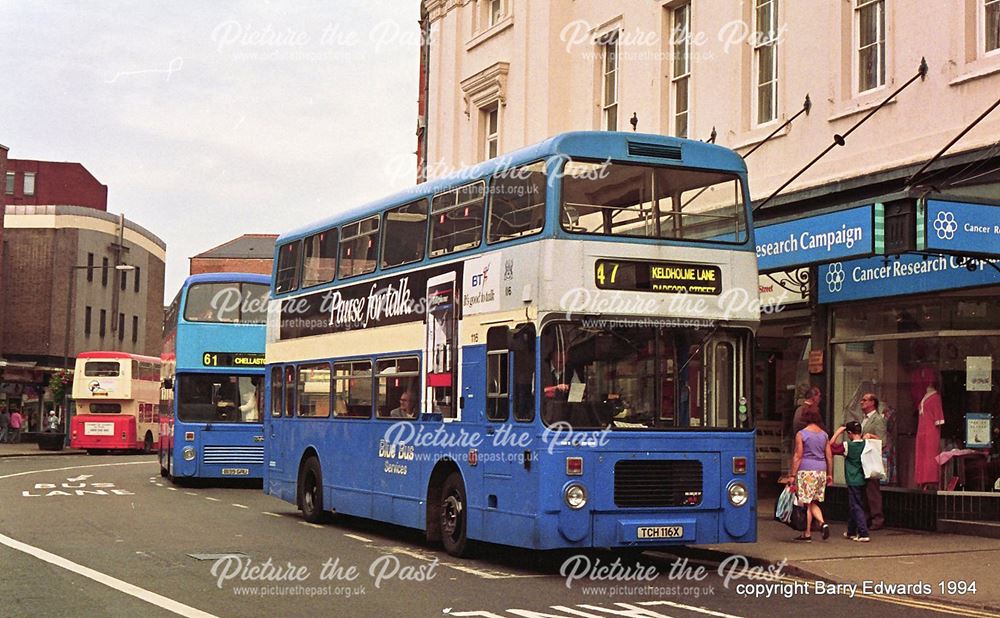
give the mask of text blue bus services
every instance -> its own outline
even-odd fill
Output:
[[[674,544],[748,542],[756,540],[754,441],[749,378],[753,329],[759,317],[757,272],[744,163],[738,155],[720,146],[660,136],[609,132],[571,132],[283,235],[277,240],[267,344],[266,492],[296,504],[311,522],[332,511],[419,529],[454,555],[463,555],[470,539],[525,548],[649,548]]]
[[[262,275],[239,273],[215,273],[190,276],[184,283],[168,310],[165,319],[160,422],[160,473],[170,478],[261,478],[263,471],[263,431],[260,411],[263,407],[264,345],[269,277]]]

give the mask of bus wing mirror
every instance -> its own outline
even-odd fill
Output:
[[[164,378],[162,381],[162,388],[166,390],[173,390],[173,379],[169,378]]]

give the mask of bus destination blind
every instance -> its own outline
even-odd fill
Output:
[[[210,367],[263,367],[265,363],[263,353],[244,353],[222,352],[207,352],[203,354],[203,366]]]
[[[705,295],[721,295],[721,269],[714,265],[671,262],[653,262],[622,260],[598,259],[596,263],[595,281],[598,288],[603,289]]]

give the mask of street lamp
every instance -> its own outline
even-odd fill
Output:
[[[76,288],[76,271],[83,269],[92,269],[97,267],[90,265],[70,265],[69,270],[69,288],[67,296],[64,341],[63,360],[62,364],[64,375],[68,370],[70,332],[73,324],[73,310]],[[69,391],[64,389],[63,404],[64,427],[68,440],[69,434]],[[113,267],[118,271],[128,271],[135,270],[135,265],[120,264]],[[111,319],[117,319],[113,315]]]

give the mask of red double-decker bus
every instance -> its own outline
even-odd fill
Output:
[[[78,410],[71,423],[71,447],[85,449],[91,454],[99,454],[107,451],[140,450],[147,453],[155,451],[159,435],[158,407],[160,398],[161,362],[159,358],[119,352],[95,351],[78,354],[76,362],[72,394]]]

